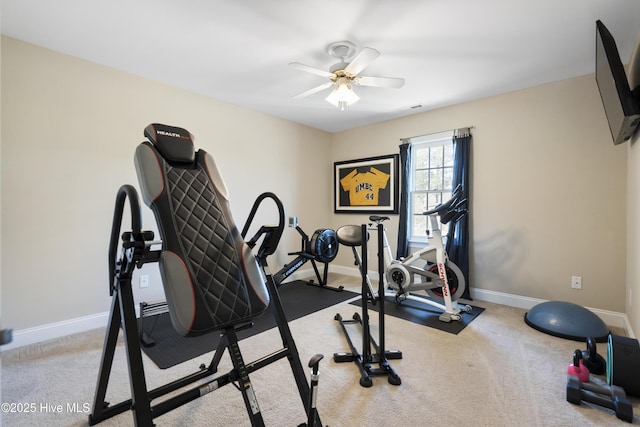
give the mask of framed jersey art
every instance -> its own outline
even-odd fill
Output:
[[[334,187],[335,213],[398,213],[398,154],[385,156],[373,157],[334,163]]]

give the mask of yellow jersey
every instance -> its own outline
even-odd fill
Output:
[[[385,189],[389,180],[390,175],[371,166],[370,170],[364,173],[359,173],[356,168],[340,180],[341,185],[345,192],[349,193],[349,202],[351,206],[364,206],[373,205],[375,206],[379,204],[379,199],[378,194],[380,189]]]

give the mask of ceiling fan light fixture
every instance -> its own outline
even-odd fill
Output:
[[[293,96],[297,99],[311,95],[333,86],[332,92],[324,99],[343,111],[348,107],[358,101],[359,97],[353,90],[353,85],[388,88],[401,88],[404,84],[404,79],[398,78],[364,76],[360,75],[381,53],[375,49],[365,46],[352,60],[351,58],[355,53],[355,45],[349,41],[334,42],[327,47],[327,52],[341,61],[331,66],[329,71],[295,62],[289,64],[300,70],[323,77],[329,81]]]
[[[349,106],[355,103],[360,99],[353,89],[351,85],[346,78],[340,78],[336,83],[336,85],[329,95],[325,99],[325,100],[338,108],[343,111]]]

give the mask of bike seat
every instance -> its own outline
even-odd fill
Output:
[[[336,231],[336,236],[339,243],[347,246],[354,247],[361,246],[362,242],[362,229],[360,225],[346,225],[339,227]],[[368,232],[367,234],[367,240],[368,238]]]
[[[379,216],[373,215],[369,217],[369,220],[378,223],[380,223],[386,220],[388,220],[391,218],[387,216]]]

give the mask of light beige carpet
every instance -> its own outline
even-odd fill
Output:
[[[347,302],[315,313],[290,323],[304,366],[315,353],[324,353],[325,359],[321,362],[318,407],[323,423],[332,427],[345,426],[605,426],[628,425],[615,417],[611,411],[592,405],[573,406],[565,400],[566,371],[574,350],[583,344],[546,335],[527,326],[523,320],[524,310],[475,301],[486,310],[457,336],[391,317],[386,320],[387,349],[401,349],[404,358],[390,362],[402,379],[401,386],[393,386],[383,377],[374,377],[374,385],[368,389],[359,386],[359,371],[354,363],[336,363],[331,359],[334,352],[349,350],[339,325],[333,318],[337,312],[348,318],[358,309]],[[2,352],[2,402],[29,405],[36,410],[28,413],[2,413],[2,426],[82,426],[87,424],[88,410],[93,401],[105,330],[95,330],[39,344]],[[251,375],[265,421],[268,426],[295,426],[305,421],[305,414],[286,361],[280,361]],[[157,426],[249,426],[241,395],[233,386],[228,386],[155,419]],[[199,365],[210,361],[211,353],[166,370],[160,370],[144,356],[147,383],[150,389],[196,371]],[[124,348],[120,347],[116,353],[107,399],[114,404],[130,397],[127,368]],[[251,361],[279,348],[279,337],[274,329],[242,341],[240,345],[246,361]],[[126,412],[98,425],[107,426],[133,426],[132,412]],[[358,280],[334,277],[331,284],[345,284],[348,289],[358,291]],[[220,371],[231,368],[226,354]],[[632,398],[635,412],[640,413],[639,399]],[[598,351],[605,357],[607,344],[599,344]],[[372,316],[373,330],[376,334],[376,317]],[[640,422],[637,414],[633,424]]]

